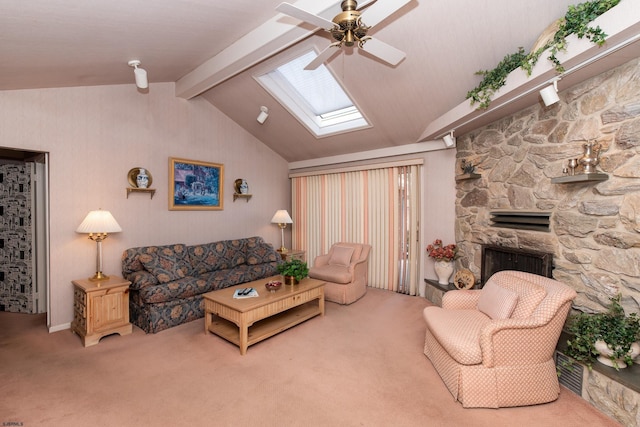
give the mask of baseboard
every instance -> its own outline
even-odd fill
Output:
[[[50,326],[48,328],[49,333],[52,333],[64,330],[70,329],[71,327],[71,323],[67,323],[63,324]]]

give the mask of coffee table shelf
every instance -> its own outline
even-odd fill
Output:
[[[250,326],[248,330],[248,334],[247,347],[275,335],[318,315],[322,314],[316,302],[310,302],[303,305],[292,308],[286,311],[259,321]],[[238,346],[241,346],[238,326],[232,322],[220,317],[216,317],[209,327],[209,331],[217,335]]]
[[[215,334],[240,347],[240,353],[244,356],[249,346],[268,338],[318,315],[324,315],[324,282],[319,280],[306,278],[299,284],[292,287],[286,285],[281,289],[275,292],[269,292],[264,289],[264,285],[268,280],[283,279],[279,276],[268,278],[204,294],[205,312],[205,332]],[[252,287],[259,291],[259,296],[255,298],[233,299],[234,289]]]

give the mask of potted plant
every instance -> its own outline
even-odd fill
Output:
[[[293,259],[280,264],[279,264],[277,268],[278,272],[283,275],[285,280],[285,284],[292,285],[296,284],[307,276],[309,271],[307,263],[302,261],[298,259]]]
[[[640,351],[640,347],[637,342],[640,338],[640,318],[637,313],[626,315],[620,303],[621,295],[610,298],[611,302],[606,312],[593,314],[583,313],[572,316],[569,322],[569,331],[573,336],[567,343],[569,356],[576,360],[584,363],[591,368],[594,359],[617,370],[633,364],[633,359]]]
[[[492,97],[506,82],[507,76],[513,71],[519,67],[526,71],[529,76],[544,51],[550,51],[547,59],[553,63],[556,70],[560,75],[565,71],[557,56],[558,52],[566,50],[567,43],[566,38],[573,33],[580,39],[585,38],[598,45],[604,44],[607,36],[599,26],[593,27],[589,25],[593,20],[618,4],[621,0],[593,0],[575,5],[570,5],[564,17],[556,21],[553,36],[547,40],[540,47],[536,46],[532,52],[526,53],[521,46],[517,52],[506,55],[493,70],[481,70],[475,73],[483,77],[479,85],[467,93],[467,99],[470,99],[471,105],[478,103],[480,109],[488,108]]]

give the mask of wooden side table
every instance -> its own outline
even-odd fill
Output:
[[[74,319],[71,326],[72,331],[80,336],[85,347],[97,344],[102,337],[116,333],[121,335],[132,334],[132,326],[129,320],[129,286],[131,282],[116,276],[111,276],[108,280],[94,281],[86,279],[72,281],[74,288]]]
[[[285,261],[290,261],[294,259],[297,259],[304,262],[306,261],[306,251],[302,250],[291,249],[286,252],[282,252],[278,251],[278,252],[281,256],[281,258]]]

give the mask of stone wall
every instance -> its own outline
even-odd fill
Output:
[[[554,253],[554,278],[568,284],[579,293],[573,308],[587,312],[603,311],[609,302],[609,297],[621,292],[626,312],[638,312],[640,305],[640,158],[637,154],[640,149],[640,59],[636,59],[566,90],[560,92],[561,102],[547,108],[541,103],[458,138],[457,145],[457,173],[462,174],[462,160],[476,164],[475,172],[481,174],[480,179],[458,181],[456,203],[456,240],[462,254],[457,267],[468,267],[479,279],[480,271],[481,244],[493,244]],[[552,184],[550,179],[562,176],[568,159],[583,157],[583,145],[589,140],[595,140],[602,148],[598,170],[609,175],[609,180],[598,182]],[[550,232],[531,231],[491,227],[490,212],[499,210],[551,212]]]

